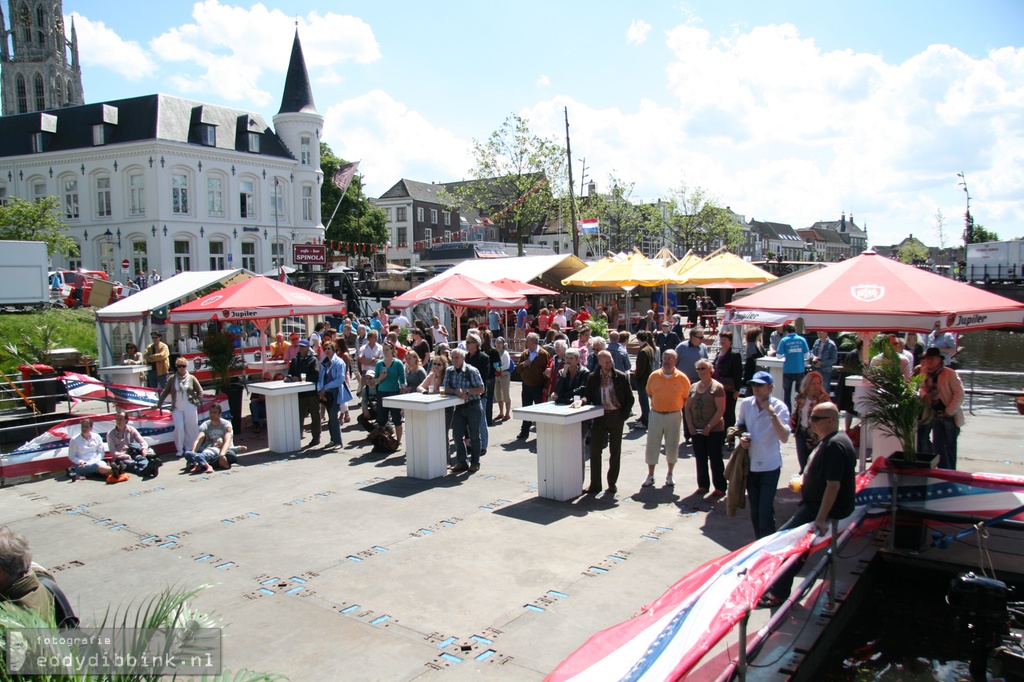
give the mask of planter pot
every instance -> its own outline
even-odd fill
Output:
[[[931,545],[931,531],[925,521],[924,516],[914,511],[901,510],[893,516],[892,539],[892,549],[919,553]],[[893,492],[900,486],[924,485],[926,478],[918,476],[903,476],[898,472],[927,468],[935,468],[939,456],[917,452],[915,461],[907,461],[903,452],[897,451],[888,458],[889,463],[895,470],[893,477]]]
[[[223,391],[228,395],[229,408],[231,415],[231,421],[233,430],[236,435],[241,433],[242,425],[242,416],[244,389],[242,385],[233,382]]]
[[[927,468],[935,468],[939,460],[938,455],[927,454],[923,453],[917,453],[914,461],[910,461],[906,459],[902,451],[898,451],[891,454],[888,458],[888,462],[897,470],[907,470]]]

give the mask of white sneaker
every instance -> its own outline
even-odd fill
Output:
[[[642,484],[642,487],[649,487],[654,485],[654,479],[653,475],[648,475],[647,477]]]
[[[673,477],[670,473],[666,478],[665,485],[669,487],[670,487],[674,486],[674,482]]]

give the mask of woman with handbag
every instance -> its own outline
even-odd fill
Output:
[[[158,401],[157,409],[161,410],[165,399],[170,395],[170,406],[174,427],[174,439],[176,450],[176,457],[182,457],[187,447],[191,446],[199,436],[198,408],[202,403],[203,389],[199,381],[188,372],[188,360],[179,357],[175,363],[176,373],[166,384]]]

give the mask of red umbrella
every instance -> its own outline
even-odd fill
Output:
[[[512,308],[524,305],[526,301],[524,296],[486,282],[458,274],[446,277],[434,278],[396,298],[391,301],[391,307],[401,309],[410,307],[418,303],[428,301],[438,301],[450,306],[458,324],[457,334],[461,338],[461,316],[467,308]]]
[[[869,250],[856,257],[801,276],[787,282],[774,283],[762,292],[755,290],[739,300],[726,304],[725,324],[763,324],[776,325],[802,318],[807,329],[827,331],[876,331],[890,329],[909,331],[929,331],[940,321],[943,330],[956,332],[1024,325],[1024,304],[879,255]]]
[[[266,328],[269,320],[298,315],[344,314],[346,305],[341,301],[305,290],[268,277],[253,277],[185,304],[170,311],[169,320],[172,324],[189,323],[203,323],[210,320],[233,321],[252,320],[261,331],[262,356],[265,370],[266,352]]]

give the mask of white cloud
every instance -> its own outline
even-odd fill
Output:
[[[645,43],[652,26],[648,23],[642,20],[633,20],[626,32],[627,43],[636,44],[641,44]]]
[[[156,69],[156,65],[144,48],[134,41],[126,41],[100,21],[93,21],[77,13],[73,13],[64,20],[69,27],[73,18],[79,41],[79,53],[84,67],[98,66],[107,68],[130,80],[140,80],[153,74]]]
[[[551,81],[547,75],[542,74],[536,81],[536,85],[540,87],[548,87],[551,85]]]
[[[382,90],[374,90],[362,96],[335,104],[326,111],[323,139],[338,156],[351,161],[361,160],[360,171],[367,176],[367,193],[379,196],[402,177],[420,181],[450,181],[462,179],[470,165],[470,143],[449,130],[435,125]]]
[[[213,93],[232,101],[249,99],[260,106],[273,100],[273,96],[257,84],[264,72],[282,73],[289,62],[281,57],[290,53],[296,18],[276,9],[270,10],[260,3],[247,8],[222,4],[216,0],[205,0],[194,5],[192,15],[194,22],[171,29],[150,41],[152,52],[163,61],[192,63],[199,67],[200,73],[180,76],[172,82],[183,91]],[[297,19],[306,65],[316,82],[337,82],[338,77],[333,67],[348,61],[367,63],[380,58],[379,48],[369,26],[356,17],[328,12],[321,16],[315,11]]]

